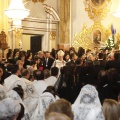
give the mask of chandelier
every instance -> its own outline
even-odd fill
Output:
[[[20,27],[22,23],[21,24],[22,19],[26,18],[29,14],[29,11],[31,11],[25,8],[23,3],[22,0],[11,0],[11,2],[8,8],[4,10],[5,15],[6,15],[10,18],[12,18],[13,22],[13,26]]]

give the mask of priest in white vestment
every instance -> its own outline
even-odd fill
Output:
[[[20,77],[21,81],[25,82],[25,84],[31,84],[32,82],[28,80],[30,76],[30,71],[27,69],[23,69],[21,72],[22,77],[21,79]]]
[[[21,81],[19,77],[18,76],[20,75],[20,71],[18,65],[14,65],[13,67],[12,65],[12,72],[11,70],[12,74],[13,75],[11,75],[7,78],[4,80],[4,89],[6,92],[12,89],[18,85],[21,85],[24,90],[26,85],[25,86],[25,82]]]
[[[66,61],[63,60],[64,55],[65,53],[61,50],[59,50],[57,54],[58,55],[58,59],[54,61],[53,65],[51,66],[54,67],[58,67],[59,69],[59,74],[57,75],[60,75],[60,71],[61,67],[65,66],[66,65]]]
[[[54,86],[57,80],[59,69],[56,67],[52,67],[51,70],[51,76],[45,79],[46,84],[49,86]]]
[[[48,86],[45,81],[44,79],[44,75],[43,71],[37,70],[35,70],[33,74],[33,76],[35,80],[34,81],[36,82],[33,82],[33,87],[34,85],[36,91],[40,96],[42,94],[45,89],[46,91],[47,86]]]

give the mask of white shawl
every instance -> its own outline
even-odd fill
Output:
[[[13,88],[18,86],[19,85],[23,87],[21,88],[25,89],[26,85],[25,82],[21,81],[21,80],[17,75],[13,74],[11,76],[7,77],[4,81],[4,90],[7,92],[13,89]]]
[[[85,85],[81,90],[80,95],[79,93],[78,97],[72,106],[74,114],[74,120],[104,120],[104,116],[102,111],[102,107],[100,103],[100,101],[98,97],[98,93],[95,88],[94,86],[89,85]]]
[[[31,84],[27,84],[27,85],[24,92],[25,92],[24,95],[24,103],[26,106],[30,115],[30,117],[31,117],[38,105],[39,101],[39,96],[36,91],[34,86]]]
[[[7,98],[1,101],[0,102],[0,119],[4,120],[5,119],[9,118],[10,116],[10,118],[14,116],[18,116],[17,115],[20,111],[20,106],[19,102],[14,100],[11,98]]]
[[[54,97],[51,93],[46,92],[42,94],[39,99],[38,105],[36,109],[31,118],[31,120],[45,120],[44,115],[45,111],[51,103],[55,102],[55,98]]]
[[[2,85],[0,85],[0,101],[6,98],[6,93],[5,95],[4,89]]]
[[[21,119],[24,120],[30,120],[29,114],[27,109],[21,98],[16,91],[12,90],[10,90],[6,95],[8,96],[6,97],[13,98],[11,99],[16,100],[23,105],[25,109],[25,113],[23,114],[25,114],[24,118]]]

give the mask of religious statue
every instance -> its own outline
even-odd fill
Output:
[[[4,50],[8,49],[9,48],[8,45],[6,41],[6,35],[4,31],[1,31],[0,38],[0,48],[2,51],[2,56],[4,59]]]

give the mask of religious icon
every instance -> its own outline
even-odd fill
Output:
[[[91,0],[94,5],[97,6],[102,5],[105,0]]]
[[[93,42],[96,44],[100,44],[101,40],[101,32],[98,30],[96,30],[93,34]]]

